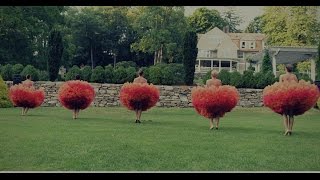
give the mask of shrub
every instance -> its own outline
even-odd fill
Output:
[[[63,75],[58,74],[57,81],[65,81],[65,77],[61,76]]]
[[[211,79],[211,72],[213,71],[208,71],[204,76],[202,80],[203,80],[203,84],[206,84],[206,81],[209,79]]]
[[[259,89],[264,89],[266,86],[271,85],[277,81],[277,78],[275,78],[273,72],[271,71],[267,71],[266,73],[260,72],[256,73],[254,77],[255,77],[256,86],[255,87]]]
[[[230,85],[233,86],[237,87],[237,88],[241,87],[242,83],[242,76],[239,72],[235,71],[231,73],[230,74]]]
[[[39,81],[49,81],[49,73],[46,71],[41,71],[41,70],[38,72],[39,76]]]
[[[300,74],[296,77],[300,80],[303,79],[303,80],[307,81],[311,81],[309,82],[313,83],[312,79],[309,77],[309,75],[301,73],[298,73]]]
[[[130,68],[126,68],[126,72],[127,76],[126,81],[129,82],[133,82],[134,78],[135,78],[137,73],[136,74],[136,69],[133,67],[128,67]]]
[[[105,82],[108,83],[113,83],[114,69],[112,65],[107,65],[109,66],[105,66]]]
[[[105,72],[102,66],[98,66],[94,68],[92,72],[91,79],[92,82],[103,83],[104,83],[105,79]]]
[[[0,77],[0,108],[3,108],[12,107],[12,104],[9,98],[8,89],[8,88],[1,76]]]
[[[24,67],[22,64],[15,64],[12,68],[12,74],[14,75],[15,74],[19,74],[23,71]]]
[[[230,72],[227,70],[223,69],[219,72],[218,79],[220,79],[223,85],[227,85],[230,84]]]
[[[167,85],[171,85],[184,84],[184,70],[183,65],[179,64],[169,64],[164,68],[163,68],[161,72],[162,76],[161,84]]]
[[[148,81],[149,79],[149,68],[145,67],[141,67],[142,71],[143,69],[144,76],[143,74],[144,78],[146,78]]]
[[[150,83],[155,84],[161,84],[162,82],[162,75],[161,66],[158,66],[157,65],[149,67],[148,72],[150,74],[148,74]]]
[[[81,76],[82,80],[88,81],[89,82],[91,80],[92,70],[90,66],[84,66],[83,69],[79,70],[81,71]]]
[[[121,67],[115,69],[117,70],[114,70],[113,78],[113,82],[116,83],[121,84],[126,82],[127,78],[127,73],[125,68],[121,66]]]
[[[116,63],[116,64],[115,68],[118,69],[116,68],[122,67],[127,68],[132,67],[136,68],[137,66],[135,62],[133,61],[123,61]]]
[[[67,73],[65,75],[65,79],[66,81],[73,80],[74,80],[76,75],[81,74],[81,72],[78,66],[76,65],[73,66],[73,67],[69,69]]]
[[[26,79],[26,75],[31,75],[32,80],[37,81],[39,80],[39,72],[36,68],[31,65],[27,65],[23,70],[21,73],[22,79],[24,80]]]
[[[1,67],[1,74],[2,78],[6,81],[8,81],[12,80],[13,73],[12,70],[13,66],[11,64],[7,64]]]
[[[244,71],[244,73],[242,77],[242,83],[241,87],[246,88],[255,88],[255,83],[256,85],[255,79],[253,74],[254,72],[249,70],[248,71]]]

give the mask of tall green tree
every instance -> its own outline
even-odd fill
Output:
[[[238,13],[234,7],[228,7],[223,13],[223,17],[226,23],[226,24],[229,28],[229,32],[233,33],[237,33],[241,32],[241,30],[237,28],[242,22],[243,22],[242,17],[240,17]]]
[[[320,30],[320,25],[316,15],[317,13],[317,7],[311,6],[277,6],[273,7],[266,7],[262,18],[265,24],[263,27],[263,31],[268,37],[268,44],[272,45],[285,46],[303,46],[316,45],[319,40]]]
[[[0,63],[3,64],[10,63],[14,64],[19,63],[24,65],[28,64],[32,64],[41,69],[46,69],[48,38],[49,33],[53,27],[63,24],[63,15],[64,7],[54,6],[5,6],[0,8]]]
[[[48,69],[49,77],[50,81],[54,81],[57,79],[59,70],[61,64],[61,60],[63,52],[63,46],[62,37],[60,31],[54,30],[50,33],[48,44],[49,44]]]
[[[258,16],[256,17],[251,21],[250,22],[248,26],[246,27],[245,32],[248,33],[263,33],[263,28],[265,24],[263,20],[263,17],[262,16]]]
[[[222,30],[223,28],[226,24],[225,20],[223,19],[218,11],[214,9],[210,10],[208,8],[202,7],[204,8],[200,8],[196,9],[192,15],[188,17],[188,22],[190,27],[197,33],[201,33],[203,34],[207,32],[215,27],[217,27]]]
[[[185,38],[184,42],[184,46],[183,53],[184,53],[183,60],[183,64],[185,72],[185,76],[184,80],[187,86],[188,85],[193,85],[194,76],[196,59],[198,51],[197,46],[197,34],[194,32],[187,32]]]
[[[168,59],[172,61],[172,56],[180,52],[181,55],[183,42],[181,42],[186,31],[187,24],[184,15],[184,8],[175,6],[149,6],[145,7],[137,7],[133,13],[135,14],[136,18],[134,19],[133,26],[136,31],[137,31],[138,37],[131,47],[133,51],[137,52],[141,51],[145,53],[154,53],[154,64],[163,62],[163,59]]]
[[[268,71],[272,71],[272,63],[269,53],[269,52],[266,48],[264,55],[262,63],[262,71],[263,73],[267,73]]]

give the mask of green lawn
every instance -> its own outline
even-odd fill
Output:
[[[236,108],[221,120],[219,130],[209,130],[209,121],[198,114],[193,109],[165,108],[154,108],[142,114],[142,124],[134,124],[134,113],[121,107],[117,108],[90,108],[80,113],[80,119],[72,120],[72,112],[62,108],[40,108],[30,111],[28,117],[21,117],[19,108],[0,109],[0,171],[26,171],[30,170],[45,171],[57,170],[68,171],[160,171],[280,171],[320,171],[320,112],[314,109],[296,118],[293,136],[283,136],[283,129],[281,117],[265,108]]]

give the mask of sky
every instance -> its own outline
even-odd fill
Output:
[[[242,18],[244,22],[238,27],[239,29],[243,30],[247,27],[251,20],[255,19],[253,18],[255,17],[263,14],[263,10],[264,6],[233,6]],[[209,9],[215,9],[219,11],[220,13],[224,11],[226,8],[227,7],[232,7],[230,6],[185,6],[185,15],[188,16],[192,14],[196,9],[201,7],[205,7]]]

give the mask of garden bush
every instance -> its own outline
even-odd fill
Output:
[[[1,76],[0,77],[0,108],[3,108],[12,107],[12,104],[9,98],[8,89],[8,88]]]
[[[41,70],[38,72],[39,76],[39,81],[49,81],[49,73],[46,71]]]
[[[277,81],[279,81],[278,77],[279,78],[278,76],[276,79],[272,71],[266,71],[268,72],[264,73],[263,79],[264,80],[260,81],[260,85],[262,86],[256,88],[264,89],[266,86],[274,84]],[[257,80],[258,82],[258,77]]]
[[[120,67],[115,69],[114,71],[113,78],[113,82],[119,84],[125,83],[127,80],[127,73],[126,68],[125,68],[121,66]]]
[[[24,67],[22,64],[15,64],[14,66],[13,64],[12,71],[13,76],[15,74],[19,74],[23,71]]]
[[[115,68],[123,67],[126,68],[132,67],[136,68],[137,66],[135,62],[133,61],[122,61],[117,63],[116,62],[116,67]]]
[[[108,83],[113,83],[114,69],[112,65],[107,65],[109,66],[105,66],[105,82]]]
[[[241,87],[242,83],[242,76],[239,72],[235,71],[231,73],[230,74],[230,84],[231,86],[235,86],[237,88]]]
[[[12,70],[13,66],[11,64],[7,64],[1,67],[1,75],[3,79],[3,80],[7,81],[11,81],[12,79],[13,74]]]
[[[256,84],[255,78],[254,76],[254,72],[250,70],[246,70],[248,71],[244,71],[242,78],[242,83],[241,87],[244,88],[255,88]]]
[[[23,70],[21,73],[22,79],[23,80],[27,79],[26,78],[26,75],[30,75],[32,80],[37,81],[39,80],[39,70],[35,68],[35,67],[31,65],[27,65]]]
[[[105,81],[105,72],[102,66],[98,66],[94,68],[92,72],[91,78],[91,82],[102,83],[106,82]]]
[[[135,68],[133,67],[128,67],[130,68],[126,68],[127,78],[126,77],[126,82],[133,82],[134,78],[138,77],[137,76],[137,73]]]
[[[92,68],[89,66],[84,66],[81,70],[81,79],[89,82],[91,79],[92,72]]]
[[[220,79],[223,85],[227,85],[230,84],[230,72],[227,70],[223,69],[219,72],[218,79]]]
[[[162,83],[162,70],[163,66],[157,65],[153,66],[152,66],[148,68],[148,74],[149,72],[148,77],[150,79],[148,79],[150,83],[154,84],[158,84],[157,85]]]
[[[163,68],[161,72],[162,75],[161,84],[168,85],[179,85],[184,84],[184,70],[183,65],[179,64],[167,64],[166,67]]]
[[[73,67],[69,69],[67,73],[65,75],[65,79],[66,81],[73,80],[74,80],[76,75],[81,75],[81,71],[77,65],[74,65]]]

